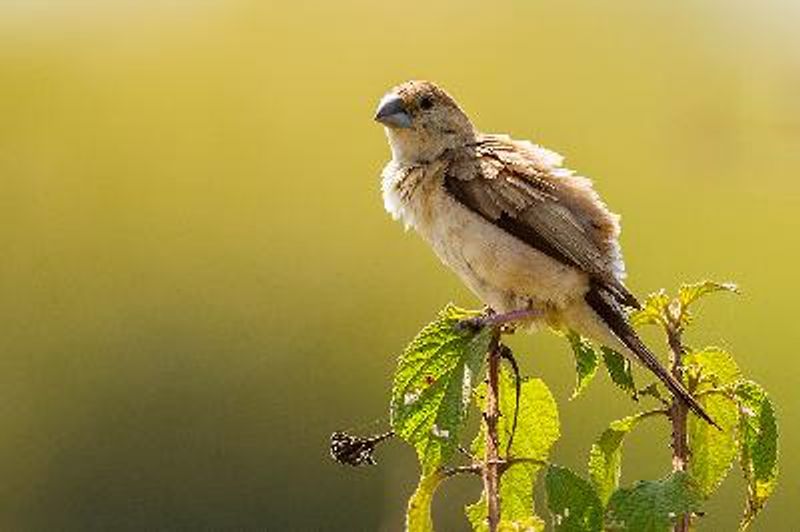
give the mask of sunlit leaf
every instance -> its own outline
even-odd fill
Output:
[[[517,428],[510,451],[510,458],[524,458],[532,461],[516,463],[506,470],[500,479],[501,521],[507,526],[541,522],[534,513],[533,491],[537,473],[542,466],[534,461],[545,462],[552,446],[560,435],[558,412],[555,400],[543,380],[528,378],[521,383],[520,407]],[[516,394],[513,374],[503,368],[500,373],[499,384],[499,405],[501,414],[498,423],[498,435],[501,454],[504,454],[512,430]],[[475,530],[486,530],[486,500],[484,494],[479,501],[466,508],[467,515]],[[483,457],[485,450],[485,424],[481,428],[472,445],[472,452],[477,457]],[[486,383],[480,385],[476,391],[478,406],[483,410],[485,402]]]
[[[450,458],[457,447],[459,434],[465,421],[473,386],[480,373],[491,339],[491,331],[487,329],[479,331],[458,325],[461,321],[478,314],[449,305],[439,313],[436,320],[425,327],[409,345],[401,357],[394,377],[391,405],[391,424],[397,435],[415,447],[424,473],[430,473]]]
[[[638,482],[631,488],[618,489],[609,500],[606,515],[606,526],[608,530],[632,532],[669,532],[679,516],[685,513],[699,511],[701,497],[685,472],[675,472],[660,480]]]
[[[715,387],[723,387],[736,383],[741,377],[741,372],[738,366],[731,356],[723,349],[716,347],[707,347],[701,350],[689,352],[683,359],[684,365],[688,374],[699,378],[697,393]]]
[[[407,509],[406,520],[406,532],[433,532],[433,524],[431,514],[431,508],[434,492],[444,477],[441,471],[436,471],[428,475],[422,476],[415,491],[409,500]]]
[[[778,475],[778,428],[773,406],[765,391],[756,382],[746,381],[736,386],[736,396],[740,403],[740,423],[741,445],[740,461],[744,475],[748,485],[745,509],[741,524],[741,530],[746,529],[761,510],[775,489]]]
[[[636,395],[637,398],[642,397],[651,397],[662,403],[666,400],[659,386],[656,382],[654,382],[639,390],[637,390]]]
[[[545,528],[545,522],[538,516],[533,514],[532,506],[527,512],[527,516],[521,515],[515,518],[508,518],[504,507],[508,501],[501,496],[501,519],[498,525],[499,532],[544,532]],[[465,507],[465,512],[473,530],[477,532],[484,532],[488,531],[487,513],[487,503],[485,494],[482,494],[480,499],[476,502]]]
[[[717,292],[724,291],[735,293],[739,292],[738,286],[734,283],[723,283],[706,280],[696,283],[682,285],[678,291],[678,298],[682,306],[685,308],[706,295]]]
[[[629,319],[634,326],[639,326],[648,324],[665,326],[666,320],[665,315],[670,299],[663,289],[646,297],[641,309],[631,312]]]
[[[720,428],[718,429],[696,416],[689,416],[687,429],[691,457],[688,470],[701,494],[708,497],[715,491],[727,475],[736,458],[738,448],[736,436],[739,418],[736,404],[724,395],[703,395],[697,399],[708,414],[713,418]]]
[[[632,366],[630,360],[626,357],[618,352],[603,346],[601,351],[606,369],[613,383],[624,391],[632,393],[636,392],[635,384],[632,373]]]
[[[498,532],[545,532],[545,522],[537,516],[530,516],[511,521],[505,520],[501,520],[498,526]]]
[[[533,515],[533,507],[527,511],[527,517],[521,515],[513,519],[509,519],[505,515],[501,516],[500,522],[497,527],[500,532],[544,532],[545,524],[541,517],[537,515]],[[467,505],[464,510],[472,528],[475,532],[486,532],[489,528],[486,509],[486,494],[484,493],[478,501],[472,504]],[[500,507],[502,514],[508,513],[503,510],[503,505],[506,501],[501,498],[502,502]]]
[[[592,485],[568,469],[560,466],[550,465],[545,480],[548,507],[552,515],[554,532],[601,532],[603,524],[603,506]]]
[[[567,336],[569,341],[575,358],[576,370],[576,384],[571,398],[574,399],[586,388],[594,377],[599,363],[599,358],[594,346],[590,341],[571,331]]]
[[[697,398],[706,411],[723,430],[720,430],[695,416],[688,416],[688,432],[689,444],[692,454],[689,463],[689,471],[699,490],[706,497],[710,496],[717,488],[727,475],[736,457],[738,449],[737,432],[739,417],[737,406],[732,400],[721,393],[709,393],[715,390],[722,392],[727,386],[731,386],[741,378],[741,373],[737,364],[726,351],[715,347],[708,347],[701,350],[688,353],[683,360],[689,377],[697,381],[696,393],[700,394]]]
[[[618,488],[621,473],[622,445],[625,437],[639,421],[647,417],[649,413],[642,413],[611,422],[609,427],[602,433],[597,442],[593,444],[590,450],[588,464],[589,478],[601,501],[606,504],[614,491]]]
[[[467,518],[471,525],[473,531],[479,532],[488,531],[488,523],[487,518],[488,514],[486,493],[482,492],[480,499],[473,503],[465,506],[465,513]]]
[[[679,310],[678,312],[681,324],[685,326],[692,322],[693,316],[689,308],[695,302],[706,295],[718,292],[727,292],[738,293],[738,286],[733,283],[720,283],[712,281],[702,281],[694,284],[684,284],[679,288],[677,300],[679,304]]]

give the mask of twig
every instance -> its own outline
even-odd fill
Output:
[[[533,458],[519,457],[513,457],[515,458],[510,458],[502,462],[500,470],[501,473],[504,473],[507,469],[516,464],[524,463],[536,465],[543,467],[549,466],[547,460],[542,460]]]
[[[454,476],[460,474],[470,474],[481,475],[482,471],[482,468],[480,464],[471,464],[469,465],[465,465],[446,468],[442,470],[442,474],[447,477]]]
[[[474,457],[471,452],[467,449],[460,445],[456,448],[460,453],[471,461],[475,461]]]
[[[486,435],[485,454],[482,473],[484,488],[487,498],[488,532],[497,532],[500,518],[500,508],[499,485],[500,475],[499,440],[497,430],[497,425],[499,417],[499,372],[501,353],[501,349],[499,341],[499,333],[495,332],[487,355],[488,361],[488,387],[485,410],[483,416],[486,427]]]
[[[515,407],[511,431],[509,435],[505,451],[506,457],[510,456],[511,449],[516,431],[517,427],[520,404],[521,386],[521,377],[519,367],[512,351],[505,345],[500,345],[501,357],[509,362],[512,367],[515,379]]]
[[[688,405],[676,396],[672,400],[669,415],[672,426],[672,459],[673,471],[685,471],[687,466],[690,452],[688,444],[687,429]],[[684,348],[681,341],[682,331],[677,320],[670,320],[667,326],[667,338],[671,356],[671,371],[675,379],[682,380]],[[679,516],[674,527],[674,532],[689,532],[691,523],[691,516],[688,512]]]

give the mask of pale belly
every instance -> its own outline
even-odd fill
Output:
[[[588,277],[583,273],[550,258],[505,232],[463,206],[438,185],[430,194],[416,195],[409,205],[413,220],[412,224],[417,231],[432,247],[441,260],[458,275],[465,284],[486,304],[499,313],[526,308],[539,308],[547,314],[559,315],[563,309],[581,300],[588,289]]]

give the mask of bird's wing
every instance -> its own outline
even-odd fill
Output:
[[[585,272],[625,306],[639,307],[638,302],[623,284],[624,270],[617,240],[619,233],[618,217],[609,212],[592,188],[589,181],[561,167],[561,156],[529,143],[514,141],[505,136],[483,135],[462,160],[451,165],[445,176],[445,186],[454,198],[483,217],[551,258]]]

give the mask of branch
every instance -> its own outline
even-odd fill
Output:
[[[489,532],[496,532],[500,521],[500,507],[499,486],[501,462],[499,456],[499,440],[497,430],[497,424],[499,417],[499,372],[501,353],[501,347],[499,341],[499,333],[495,333],[487,355],[488,361],[488,387],[485,410],[483,416],[486,427],[486,437],[485,454],[482,473],[484,488],[487,498],[487,504],[488,526]]]
[[[516,464],[520,464],[524,463],[537,465],[542,467],[546,467],[550,464],[547,461],[533,458],[521,457],[516,457],[514,458],[510,458],[502,462],[500,469],[501,474],[505,472],[507,469]]]
[[[511,350],[506,345],[500,345],[500,356],[511,364],[515,379],[515,404],[514,415],[511,429],[505,451],[506,456],[510,456],[513,442],[517,427],[520,406],[521,384],[521,377],[519,367],[515,358]]]
[[[446,468],[442,470],[442,474],[446,477],[454,476],[460,474],[468,474],[481,475],[482,471],[482,467],[478,464],[471,464],[469,465],[457,466]]]
[[[686,471],[690,452],[688,444],[687,429],[688,406],[675,395],[669,410],[669,415],[672,426],[672,459],[673,471]],[[682,344],[682,331],[677,319],[670,319],[666,329],[668,343],[671,355],[671,372],[676,379],[682,382],[684,348]],[[674,532],[690,532],[691,515],[687,513],[678,517],[677,521],[674,527]]]

